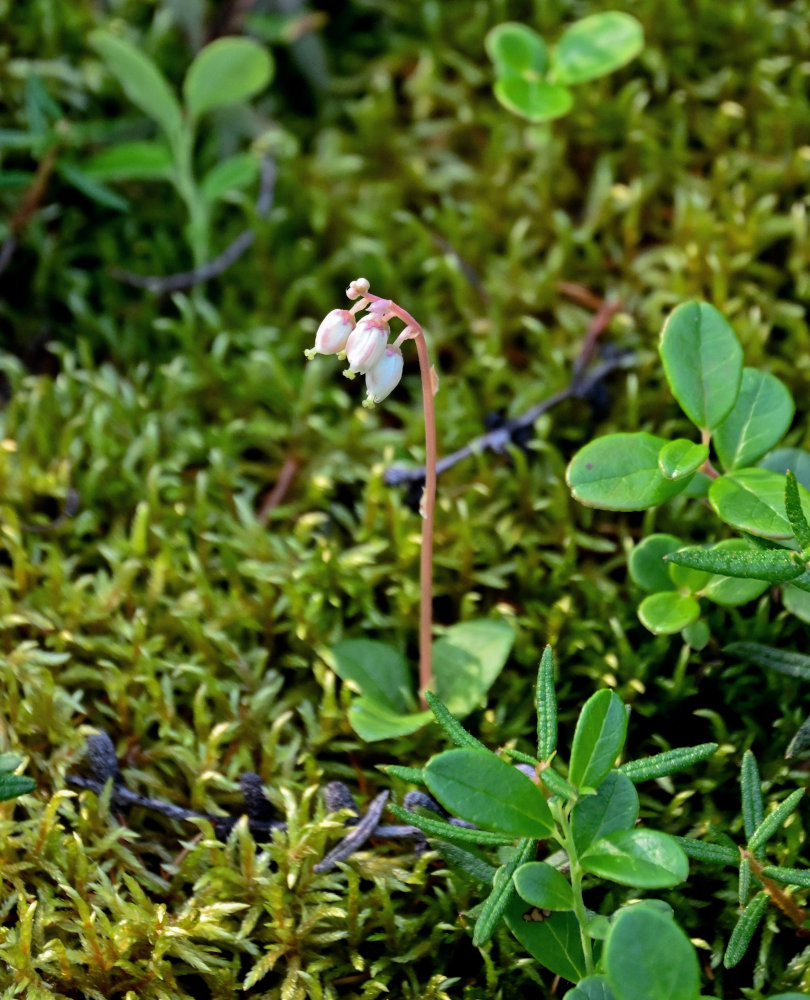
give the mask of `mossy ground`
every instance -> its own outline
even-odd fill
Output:
[[[115,215],[53,178],[5,273],[0,318],[6,385],[0,427],[0,750],[21,752],[38,790],[0,808],[0,987],[5,997],[314,998],[550,996],[554,985],[505,933],[479,955],[460,916],[477,897],[432,854],[417,861],[402,845],[381,844],[330,875],[311,871],[340,832],[324,815],[317,786],[339,777],[364,797],[392,784],[375,767],[388,762],[418,765],[444,745],[435,727],[398,741],[363,746],[346,724],[347,697],[323,661],[329,646],[343,636],[382,637],[414,654],[418,601],[419,520],[381,475],[391,461],[420,462],[422,433],[415,360],[386,406],[369,413],[331,359],[302,360],[321,315],[342,303],[345,284],[360,274],[416,314],[427,330],[443,383],[436,401],[443,452],[481,433],[488,413],[517,414],[567,384],[591,315],[559,286],[568,281],[623,303],[605,338],[637,352],[637,367],[610,379],[607,411],[567,402],[541,419],[529,451],[470,459],[442,477],[437,518],[436,611],[438,623],[506,614],[519,629],[513,658],[471,727],[487,743],[527,748],[533,729],[531,683],[544,643],[555,645],[564,739],[585,697],[607,683],[632,705],[628,744],[634,754],[717,738],[719,756],[641,798],[647,822],[674,833],[740,829],[736,775],[743,750],[755,749],[767,788],[793,787],[783,750],[808,711],[804,685],[731,662],[721,648],[732,637],[803,649],[806,628],[767,596],[740,611],[711,611],[712,644],[695,654],[640,627],[624,562],[629,543],[651,528],[705,534],[715,523],[684,501],[641,517],[584,511],[569,498],[562,475],[573,450],[598,433],[672,426],[679,418],[663,387],[654,349],[664,314],[690,296],[710,299],[734,324],[749,363],[771,369],[791,387],[799,409],[788,443],[807,447],[810,128],[810,4],[768,2],[438,3],[433,0],[360,0],[337,6],[315,34],[331,73],[327,87],[303,73],[294,48],[276,47],[279,74],[252,114],[217,116],[198,153],[209,164],[258,128],[271,130],[279,177],[269,218],[253,219],[249,201],[222,209],[215,236],[222,246],[249,221],[258,236],[248,255],[200,292],[159,299],[119,283],[111,267],[161,275],[188,268],[180,204],[160,185],[127,184],[132,210]],[[495,103],[482,39],[502,19],[522,20],[554,38],[569,20],[612,6],[642,19],[648,47],[623,71],[579,89],[572,115],[548,127],[528,126]],[[71,121],[108,120],[125,133],[142,122],[92,59],[86,35],[106,17],[90,0],[31,0],[29,17],[18,21],[5,0],[0,27],[6,129],[28,125],[23,79],[35,71]],[[760,945],[732,975],[719,962],[737,911],[732,881],[695,866],[689,882],[667,896],[689,933],[703,940],[704,994],[728,998],[810,987],[810,956],[777,911],[769,913]],[[258,770],[290,832],[257,847],[242,824],[227,842],[134,809],[122,817],[91,793],[66,792],[65,773],[81,770],[85,736],[100,726],[112,734],[129,787],[202,811],[236,808],[238,774]],[[175,81],[219,9],[124,0],[114,10]],[[801,815],[784,830],[778,861],[807,864]],[[33,172],[37,158],[9,149],[3,168]],[[273,485],[292,474],[283,498],[260,517]],[[11,217],[25,187],[7,185],[0,196]]]

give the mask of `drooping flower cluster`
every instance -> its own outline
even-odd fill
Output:
[[[352,380],[358,373],[366,376],[367,398],[362,405],[371,407],[386,398],[401,380],[403,369],[403,360],[400,343],[414,334],[408,326],[393,343],[389,343],[390,330],[389,321],[396,313],[392,308],[393,302],[369,295],[369,282],[362,277],[351,282],[346,294],[349,299],[357,300],[351,310],[335,309],[328,313],[317,330],[314,347],[305,351],[306,357],[311,360],[316,354],[337,354],[339,358],[348,360],[348,367],[343,373]],[[364,310],[366,314],[357,321],[356,314]]]

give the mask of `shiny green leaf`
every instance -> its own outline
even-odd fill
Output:
[[[708,458],[709,450],[707,445],[695,443],[687,439],[679,438],[669,442],[661,448],[658,458],[658,465],[661,472],[668,480],[679,480],[692,475]]]
[[[730,469],[753,465],[783,437],[793,418],[795,407],[789,390],[775,375],[752,368],[744,368],[738,397],[731,411],[715,429],[712,436],[712,442],[725,469]]]
[[[594,842],[580,858],[583,868],[588,872],[619,883],[637,888],[661,888],[674,886],[685,880],[688,873],[688,860],[685,853],[673,837],[659,831],[638,828],[631,830],[622,830],[605,836]]]
[[[682,491],[689,479],[670,480],[663,476],[658,465],[658,455],[667,440],[644,432],[606,435],[589,443],[574,456],[566,471],[566,480],[574,497],[584,505],[612,510],[639,510],[664,503]]]
[[[624,745],[627,725],[626,709],[621,699],[611,691],[601,690],[590,697],[581,710],[577,723],[572,746],[569,769],[569,781],[578,788],[596,788],[611,770]]]
[[[701,429],[712,430],[720,424],[730,412],[737,398],[742,374],[742,349],[734,331],[719,311],[707,303],[689,302],[677,307],[668,317],[661,335],[660,352],[666,376],[675,397],[690,420]]]
[[[609,74],[634,59],[643,49],[644,40],[642,27],[638,20],[628,14],[615,11],[607,11],[590,15],[577,21],[566,29],[552,53],[552,73],[556,82],[564,84],[577,84]]]
[[[700,605],[694,597],[670,591],[650,595],[643,600],[637,609],[638,616],[644,626],[655,634],[675,634],[698,619],[700,615]]]

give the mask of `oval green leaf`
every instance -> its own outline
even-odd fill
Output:
[[[645,901],[628,907],[619,912],[612,924],[605,946],[604,962],[607,978],[617,1000],[698,1000],[700,984],[699,965],[695,949],[684,932],[672,919]]]
[[[614,11],[609,11],[584,17],[566,29],[554,50],[552,58],[552,69],[555,80],[563,84],[577,84],[608,74],[628,63],[642,51],[644,39],[642,25],[631,15]]]
[[[790,539],[794,534],[785,512],[785,476],[759,468],[747,468],[718,477],[709,489],[709,501],[719,518],[733,527],[757,536],[773,539]],[[810,516],[810,493],[800,484],[798,489],[801,505],[806,517]]]
[[[516,890],[523,900],[533,906],[554,911],[573,909],[574,901],[571,885],[566,877],[558,870],[543,862],[530,862],[519,867],[513,877]]]
[[[667,479],[676,481],[692,475],[707,459],[709,452],[708,446],[696,443],[684,438],[678,438],[666,444],[659,453],[658,460],[658,465],[661,472]]]
[[[616,831],[596,841],[582,856],[581,861],[585,870],[606,879],[637,888],[661,888],[675,886],[686,879],[688,872],[688,858],[673,837],[659,831],[643,829]]]
[[[484,830],[521,837],[543,838],[552,832],[554,825],[549,808],[540,789],[518,769],[489,752],[473,749],[461,748],[447,751],[432,758],[424,769],[426,783],[434,797],[453,815],[468,820]]]
[[[272,76],[273,66],[270,55],[264,47],[247,38],[225,37],[214,41],[201,50],[188,69],[183,85],[184,98],[189,111],[195,118],[209,110],[238,102],[254,96],[266,87]]]
[[[605,977],[600,974],[587,977],[579,982],[576,987],[566,992],[563,1000],[616,1000]]]
[[[493,90],[498,101],[508,110],[523,117],[532,122],[537,123],[548,121],[561,117],[568,113],[573,105],[573,96],[566,88],[540,79],[528,79],[522,76],[501,76],[496,80]]]
[[[542,37],[526,25],[514,22],[505,22],[490,30],[485,39],[485,48],[499,75],[543,75],[548,67],[548,49]]]
[[[410,672],[401,653],[388,644],[368,639],[352,639],[338,643],[333,647],[331,665],[338,676],[365,697],[390,713],[405,713],[415,707]]]
[[[572,834],[578,853],[582,854],[597,840],[611,833],[632,829],[638,817],[639,801],[633,782],[625,775],[613,770],[599,786],[595,795],[589,795],[579,800],[572,810],[571,821]]]
[[[667,442],[662,438],[643,432],[607,435],[589,443],[574,456],[566,472],[566,481],[574,497],[584,505],[611,510],[640,510],[663,503],[680,493],[688,482],[688,478],[675,481],[669,480],[662,474],[658,465],[658,455]]]
[[[637,609],[638,616],[644,626],[655,634],[674,634],[696,621],[700,615],[700,607],[698,601],[690,595],[679,594],[673,591],[653,594],[644,599]]]
[[[712,430],[720,424],[730,412],[738,396],[742,373],[742,349],[734,331],[719,311],[707,303],[689,302],[679,306],[670,314],[663,328],[659,350],[668,382],[676,399],[690,420],[701,429]]]
[[[152,60],[143,54],[136,46],[124,39],[102,30],[92,32],[89,38],[90,44],[103,58],[110,73],[115,77],[130,100],[162,127],[170,141],[176,141],[183,126],[180,104],[166,79]]]
[[[536,908],[531,908],[516,895],[510,902],[504,914],[504,919],[510,930],[527,951],[544,967],[565,979],[575,982],[585,977],[587,969],[582,949],[579,924],[573,913],[569,911],[557,911],[546,917]]]
[[[744,368],[738,397],[730,413],[714,430],[712,441],[722,464],[727,469],[749,466],[766,454],[784,435],[791,423],[795,409],[792,397],[786,386],[775,375],[752,368]]]
[[[202,196],[209,204],[216,202],[232,192],[246,188],[255,182],[259,176],[260,166],[256,156],[250,153],[241,153],[228,158],[215,165],[204,177],[200,186]]]
[[[372,742],[407,735],[417,731],[433,719],[432,712],[406,713],[394,712],[370,698],[360,697],[354,699],[349,709],[348,718],[353,730],[363,741]]]
[[[682,541],[673,535],[658,533],[644,538],[633,550],[629,559],[629,570],[632,580],[647,591],[655,592],[673,590],[675,586],[670,573],[669,565],[663,557],[683,547]]]
[[[444,635],[434,643],[432,649],[435,692],[448,711],[457,718],[463,718],[480,704],[506,663],[515,638],[515,630],[506,620],[477,619],[459,623],[447,629]]]
[[[583,707],[578,720],[572,746],[569,770],[569,782],[579,788],[596,788],[609,773],[624,744],[627,725],[627,716],[624,704],[616,694],[607,690],[601,690],[590,697]]]
[[[143,141],[132,141],[112,146],[86,159],[83,164],[84,171],[96,179],[104,181],[113,181],[169,179],[173,175],[174,166],[171,153],[167,146],[157,142]]]
[[[797,448],[779,448],[768,454],[758,463],[760,467],[770,471],[785,474],[789,468],[796,477],[800,484],[810,491],[810,452]]]

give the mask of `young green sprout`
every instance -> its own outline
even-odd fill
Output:
[[[345,295],[355,303],[349,310],[335,309],[329,312],[317,330],[314,346],[304,352],[309,361],[317,354],[335,354],[349,363],[344,375],[352,380],[359,374],[365,375],[367,395],[362,405],[369,408],[387,398],[400,381],[403,373],[402,344],[409,339],[415,341],[421,374],[425,431],[425,485],[419,511],[423,519],[420,567],[420,650],[419,687],[424,706],[424,692],[432,682],[431,634],[432,630],[432,554],[436,483],[437,446],[433,397],[438,388],[438,377],[430,362],[423,329],[410,314],[395,302],[372,294],[367,278],[358,278],[350,283]],[[391,320],[399,320],[405,325],[393,342],[389,343]]]

